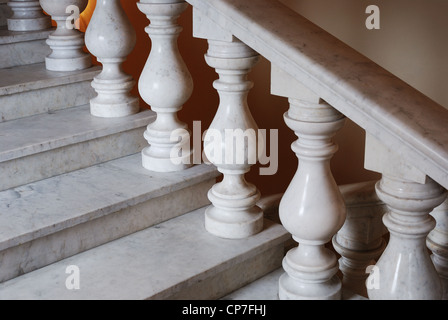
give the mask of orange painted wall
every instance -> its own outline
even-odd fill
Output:
[[[260,129],[278,129],[279,168],[277,173],[272,176],[259,176],[257,165],[253,166],[251,172],[246,175],[247,180],[257,185],[263,195],[267,195],[284,192],[292,178],[297,168],[297,159],[290,148],[290,144],[297,138],[285,124],[283,120],[283,114],[288,108],[287,99],[270,95],[270,63],[264,59],[253,69],[249,76],[255,84],[249,95],[249,105],[253,115]],[[195,86],[192,96],[179,113],[179,118],[184,121],[192,128],[193,121],[202,121],[202,130],[207,129],[211,122],[216,111],[219,101],[217,93],[212,86],[213,81],[217,78],[217,74],[205,63],[204,56],[207,50],[207,41],[200,39],[192,38],[192,10],[190,6],[178,21],[185,28],[178,40],[180,51],[193,77]],[[359,182],[379,178],[376,174],[367,171],[363,169],[364,146],[364,132],[354,124],[349,121],[344,129],[335,137],[335,141],[339,144],[340,150],[332,160],[332,169],[337,183],[341,184]],[[149,54],[151,43],[149,38],[144,29],[149,23],[144,14],[139,11],[136,4],[139,0],[122,0],[121,2],[137,33],[137,44],[123,66],[124,70],[133,75],[137,81]],[[96,0],[90,0],[89,5],[81,17],[81,29],[85,30],[94,7]],[[137,85],[134,89],[134,94],[138,94]],[[142,105],[148,107],[142,100]]]

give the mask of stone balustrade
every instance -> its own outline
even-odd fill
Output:
[[[299,244],[288,252],[283,263],[285,274],[279,279],[279,298],[284,299],[338,299],[342,298],[341,282],[335,274],[341,269],[344,287],[372,299],[440,299],[444,297],[444,287],[442,279],[446,279],[446,235],[445,210],[441,204],[446,198],[445,189],[448,185],[448,128],[448,111],[325,32],[275,1],[256,0],[244,6],[239,5],[238,0],[225,0],[210,2],[202,0],[188,0],[195,10],[217,25],[220,35],[231,34],[269,60],[272,66],[271,93],[289,98],[290,108],[284,117],[287,124],[300,138],[291,146],[299,159],[299,167],[281,201],[279,210],[281,222]],[[354,209],[354,203],[348,204],[333,180],[328,162],[337,149],[330,139],[343,125],[345,115],[368,132],[366,147],[366,169],[382,173],[382,180],[376,183],[377,201],[368,206],[369,210]],[[326,247],[332,237],[335,250],[342,255],[338,266],[335,254]],[[431,259],[425,241],[429,233],[428,246],[434,252]],[[383,236],[386,226],[389,236],[387,244]]]
[[[258,188],[245,180],[245,175],[256,162],[261,137],[256,134],[258,127],[249,110],[246,97],[253,84],[246,77],[262,55],[272,63],[271,93],[289,100],[289,109],[284,115],[285,124],[299,137],[291,146],[299,161],[298,168],[282,198],[279,208],[280,221],[298,244],[287,252],[283,262],[284,274],[279,280],[279,299],[342,299],[344,287],[372,299],[447,299],[448,257],[446,189],[448,185],[448,111],[275,0],[253,0],[242,5],[240,0],[141,0],[137,5],[151,22],[146,30],[151,39],[152,49],[138,84],[140,96],[157,115],[157,119],[149,124],[144,135],[149,145],[142,152],[142,166],[148,170],[162,172],[186,170],[193,165],[189,126],[178,119],[177,114],[192,94],[194,83],[177,47],[177,38],[182,29],[176,21],[190,3],[194,9],[194,36],[208,41],[209,47],[205,55],[206,63],[220,75],[213,85],[221,98],[215,117],[205,136],[204,143],[206,157],[223,175],[223,180],[212,187],[208,194],[211,204],[205,215],[205,228],[215,236],[232,239],[250,237],[263,229],[263,210],[255,204],[261,195]],[[129,94],[135,82],[121,70],[121,65],[135,45],[135,33],[117,0],[99,0],[86,35],[87,47],[103,65],[103,71],[92,84],[99,96],[91,102],[91,114],[102,117],[119,117],[138,112],[138,98]],[[331,139],[344,125],[347,117],[367,131],[365,169],[382,173],[382,179],[369,187],[369,195],[362,198],[365,188],[356,189],[355,202],[349,201],[348,190],[337,186],[330,169],[330,160],[339,148]],[[50,70],[87,67],[87,60],[80,50],[81,38],[64,27],[66,1],[41,0],[42,7],[58,22],[58,27],[48,43],[54,50],[47,63]],[[19,15],[18,5],[35,8],[36,1],[10,1],[16,20]],[[87,1],[75,0],[79,7],[83,8]],[[390,236],[387,245],[384,235],[387,231]],[[340,269],[343,277],[342,282],[337,273]],[[359,209],[362,202],[367,209]],[[336,252],[341,256],[338,263]]]

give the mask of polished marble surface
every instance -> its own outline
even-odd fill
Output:
[[[6,68],[43,62],[45,60],[45,56],[49,54],[51,50],[46,44],[46,40],[48,36],[54,29],[39,31],[21,32],[9,31],[4,27],[0,27],[0,68]]]
[[[91,85],[94,76],[98,74],[100,69],[99,67],[93,67],[83,71],[71,72],[56,72],[46,71],[44,63],[36,63],[36,64],[0,69],[0,103],[2,107],[0,109],[0,122],[7,121],[34,115],[82,105],[89,103],[90,99],[94,97],[95,93]]]
[[[267,222],[263,231],[252,237],[241,240],[230,240],[217,238],[205,231],[203,224],[204,207],[158,225],[85,252],[7,282],[0,284],[0,299],[158,299],[169,299],[173,297],[188,299],[199,297],[226,294],[223,288],[231,292],[239,286],[239,281],[245,281],[244,277],[261,275],[260,270],[267,274],[266,266],[269,265],[271,270],[278,268],[281,261],[283,243],[289,236],[281,225]],[[68,275],[64,272],[69,265],[79,266],[81,290],[67,290],[65,282]],[[228,274],[225,271],[236,269],[240,271]],[[215,277],[223,281],[210,281]]]
[[[106,119],[94,117],[89,113],[89,105],[56,111],[48,114],[38,115],[0,123],[0,190],[3,190],[68,172],[139,152],[145,145],[143,133],[148,123],[154,120],[154,113],[150,110],[146,110],[132,116],[114,119]]]
[[[209,203],[206,195],[218,174],[215,168],[207,165],[196,166],[187,171],[168,175],[148,172],[141,165],[141,157],[140,153],[41,181],[0,192],[0,247],[3,264],[0,273],[0,279],[9,278],[34,269],[150,226],[203,206]]]

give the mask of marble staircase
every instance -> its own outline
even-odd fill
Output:
[[[281,225],[266,219],[264,231],[249,239],[235,240],[220,239],[209,234],[203,227],[204,211],[209,204],[207,193],[220,175],[214,166],[200,164],[178,172],[162,173],[150,171],[142,167],[141,149],[148,144],[144,138],[144,129],[157,118],[154,112],[143,108],[137,113],[122,117],[104,118],[91,115],[89,101],[96,95],[91,83],[101,70],[99,66],[67,72],[46,70],[45,58],[50,52],[46,40],[55,28],[36,31],[8,31],[5,18],[10,13],[5,1],[0,1],[0,202],[0,300],[39,299],[218,299],[281,266],[285,243],[290,237]],[[68,266],[79,267],[81,289],[70,290],[66,284]]]
[[[243,3],[239,0],[141,0],[135,4],[151,23],[145,30],[151,39],[151,52],[138,80],[139,97],[131,92],[138,82],[121,68],[137,41],[135,31],[119,0],[98,1],[85,34],[76,29],[72,14],[85,9],[89,0],[13,0],[0,2],[0,279],[0,299],[72,300],[79,299],[154,299],[278,299],[282,300],[397,299],[435,300],[448,298],[447,194],[448,182],[448,110],[276,0],[255,0]],[[285,193],[266,198],[244,176],[259,159],[262,137],[248,105],[248,94],[254,83],[246,76],[263,56],[271,63],[271,94],[286,98],[290,106],[283,119],[299,139],[290,146],[300,163]],[[220,98],[216,114],[206,133],[192,131],[177,115],[192,94],[194,81],[176,45],[182,28],[176,21],[190,4],[193,8],[193,36],[208,41],[205,63],[216,71],[218,79],[212,83]],[[380,180],[338,187],[329,163],[338,148],[332,138],[349,118],[366,131],[365,168],[382,174]],[[192,133],[203,139],[204,151],[199,156],[211,164],[200,163]],[[42,7],[58,24],[52,29]],[[93,55],[102,67],[90,66]],[[141,109],[141,99],[152,109]]]
[[[281,226],[267,221],[265,229],[257,235],[248,239],[234,240],[216,238],[202,228],[204,212],[202,208],[104,245],[84,252],[28,274],[6,282],[0,285],[0,299],[42,299],[47,300],[70,299],[120,300],[163,299],[201,300],[220,298],[279,267],[284,251],[284,243],[289,237]],[[79,266],[80,273],[80,290],[66,290],[66,268],[71,265]]]

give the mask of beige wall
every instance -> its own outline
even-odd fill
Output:
[[[448,108],[448,44],[448,1],[444,0],[280,0],[313,22],[377,63],[446,108]],[[341,148],[332,161],[333,172],[338,183],[349,183],[376,178],[380,177],[363,169],[364,132],[355,124],[349,121],[346,127],[334,138]],[[380,30],[368,30],[364,24],[369,15],[365,12],[368,5],[377,5],[380,10]]]
[[[374,61],[440,104],[448,108],[448,1],[444,0],[279,0]],[[368,30],[365,26],[366,18],[370,15],[365,12],[367,5],[377,5],[380,10],[380,30]]]

